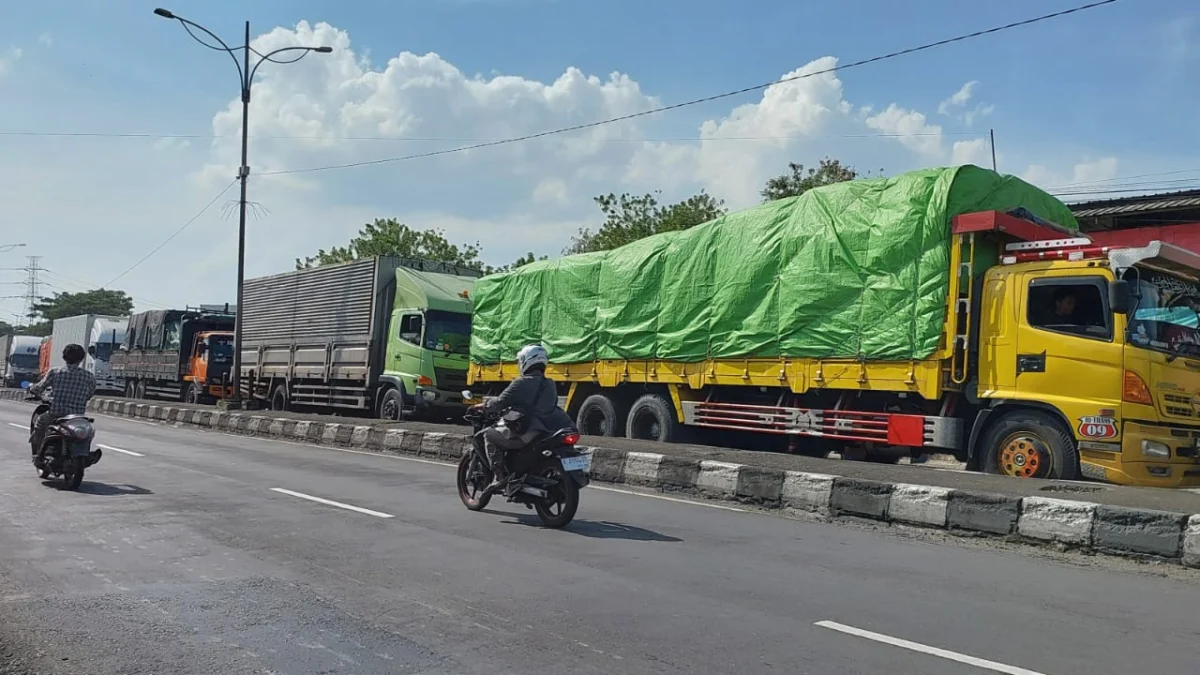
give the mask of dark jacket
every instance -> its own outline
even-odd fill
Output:
[[[530,374],[521,376],[513,380],[500,395],[486,404],[485,408],[492,413],[511,408],[518,410],[530,418],[529,432],[553,433],[562,429],[575,426],[574,421],[558,406],[556,385],[539,370]]]

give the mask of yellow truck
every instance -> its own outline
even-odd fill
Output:
[[[1123,484],[1175,487],[1200,486],[1200,255],[1157,240],[1142,246],[1106,246],[1078,233],[1071,212],[1043,191],[1010,177],[968,165],[830,186],[726,216],[687,231],[658,235],[613,251],[542,262],[477,283],[470,380],[479,393],[495,392],[517,374],[512,355],[525,342],[545,343],[553,361],[547,372],[560,386],[560,400],[586,434],[668,441],[698,440],[741,447],[819,455],[847,447],[873,457],[950,451],[975,470],[1020,477],[1089,478]]]

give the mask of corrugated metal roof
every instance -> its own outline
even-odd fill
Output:
[[[1074,203],[1068,205],[1077,218],[1096,217],[1200,207],[1200,190],[1188,190],[1177,192]]]

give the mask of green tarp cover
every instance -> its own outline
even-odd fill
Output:
[[[554,362],[655,358],[693,362],[713,358],[772,357],[841,357],[880,360],[924,359],[936,351],[941,337],[949,286],[950,218],[961,213],[1024,208],[1043,219],[1077,230],[1071,210],[1052,196],[1016,178],[969,165],[916,171],[894,177],[840,183],[724,216],[688,230],[651,236],[617,249],[539,262],[477,281],[470,356],[477,363],[512,361],[521,345],[543,343]]]

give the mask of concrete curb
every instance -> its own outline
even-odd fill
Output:
[[[633,485],[757,507],[814,514],[829,520],[852,518],[1039,545],[1050,545],[1116,556],[1169,562],[1200,569],[1200,515],[1147,510],[1041,497],[1025,497],[901,483],[892,483],[703,460],[697,461],[668,455],[592,447],[592,478],[599,482]],[[113,399],[92,399],[88,410],[117,416],[167,421],[242,435],[267,437],[453,462],[469,450],[469,435],[384,429],[344,422],[297,421],[256,413],[190,409]],[[0,399],[19,400],[25,397],[20,391],[0,390]]]

